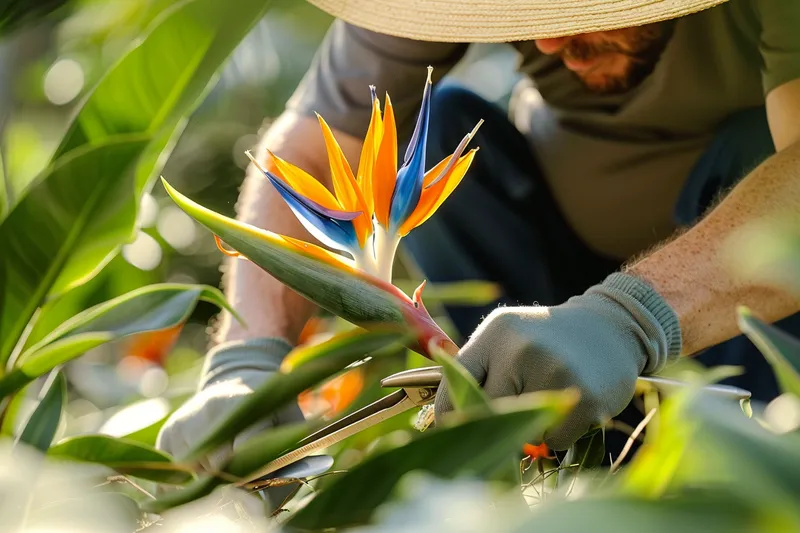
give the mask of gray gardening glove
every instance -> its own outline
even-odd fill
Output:
[[[244,398],[274,375],[278,370],[283,360],[293,347],[283,339],[261,338],[247,341],[237,341],[220,344],[208,352],[196,394],[174,412],[160,430],[156,444],[158,448],[178,458],[183,455],[224,416]],[[223,462],[240,443],[255,434],[272,427],[305,420],[298,404],[294,402],[273,416],[260,422],[239,435],[232,444],[223,447],[200,461],[203,467],[210,470],[218,470]],[[275,490],[266,494],[271,505],[278,505],[281,501]]]
[[[601,424],[620,414],[633,398],[638,376],[656,372],[679,356],[683,344],[678,316],[651,287],[639,278],[627,274],[613,273],[603,282],[558,306],[510,307],[496,309],[481,324],[456,357],[492,398],[517,395],[528,392],[576,387],[581,395],[579,402],[563,423],[545,433],[544,442],[553,450],[565,450],[596,424]],[[436,420],[452,408],[447,391],[447,382],[443,381],[437,394],[435,408]]]

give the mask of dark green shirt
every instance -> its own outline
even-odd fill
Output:
[[[559,59],[541,54],[532,41],[510,43],[519,53],[519,69],[536,87],[522,92],[510,114],[515,123],[530,140],[556,198],[569,222],[593,249],[624,259],[669,236],[674,229],[673,208],[680,190],[690,170],[707,145],[719,123],[734,112],[764,104],[766,94],[775,87],[800,76],[800,0],[731,0],[724,4],[678,20],[673,35],[652,74],[637,87],[621,95],[599,95],[590,93]],[[438,80],[462,58],[469,44],[421,42],[381,35],[335,21],[306,76],[288,106],[305,113],[319,112],[332,126],[363,139],[369,121],[370,105],[369,84],[376,84],[379,95],[390,93],[402,133],[410,131],[420,100],[426,65],[433,65]]]

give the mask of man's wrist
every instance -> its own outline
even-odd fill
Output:
[[[659,372],[665,365],[679,358],[682,348],[682,335],[679,317],[666,301],[646,280],[630,273],[617,272],[610,275],[601,283],[589,289],[585,294],[598,294],[612,299],[627,310],[634,318],[644,333],[648,359],[642,371],[643,375]]]

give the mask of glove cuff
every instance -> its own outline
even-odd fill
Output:
[[[244,341],[231,341],[219,344],[210,350],[206,356],[198,385],[199,390],[220,382],[254,373],[277,372],[283,360],[293,348],[287,340],[280,338],[257,338]]]
[[[627,273],[616,272],[608,276],[601,284],[589,289],[588,293],[598,293],[612,298],[632,313],[645,333],[647,344],[648,359],[641,374],[654,374],[679,357],[682,349],[682,334],[678,316],[661,295],[657,293],[653,287],[642,279]]]

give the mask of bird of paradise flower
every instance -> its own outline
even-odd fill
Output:
[[[430,117],[432,68],[428,67],[421,106],[414,130],[402,162],[399,166],[396,124],[391,99],[387,93],[383,114],[374,86],[370,86],[372,98],[372,113],[355,174],[346,159],[330,128],[322,117],[317,115],[323,134],[329,163],[333,193],[314,177],[268,150],[271,169],[267,169],[248,151],[250,159],[276,189],[305,228],[326,247],[268,231],[224,216],[199,205],[182,195],[161,178],[167,191],[180,207],[212,231],[218,246],[225,254],[251,260],[287,286],[329,311],[357,325],[400,323],[413,328],[419,335],[413,348],[428,356],[434,348],[454,355],[458,348],[432,319],[421,302],[424,281],[410,298],[392,283],[392,268],[400,240],[431,217],[464,178],[478,149],[465,150],[483,121],[464,137],[452,154],[426,171],[426,149]]]
[[[324,138],[334,191],[334,195],[319,180],[267,150],[274,164],[275,172],[265,169],[248,150],[247,154],[253,163],[271,182],[306,229],[322,243],[331,248],[350,255],[353,267],[391,283],[392,267],[399,242],[404,236],[427,220],[453,191],[465,175],[478,148],[463,154],[469,142],[475,135],[482,121],[464,137],[453,153],[426,172],[426,149],[429,125],[432,70],[429,66],[419,115],[401,167],[397,168],[397,133],[391,98],[386,94],[386,107],[382,116],[374,85],[370,87],[372,102],[372,114],[361,152],[357,173],[353,172],[330,128],[323,118],[317,114]]]

